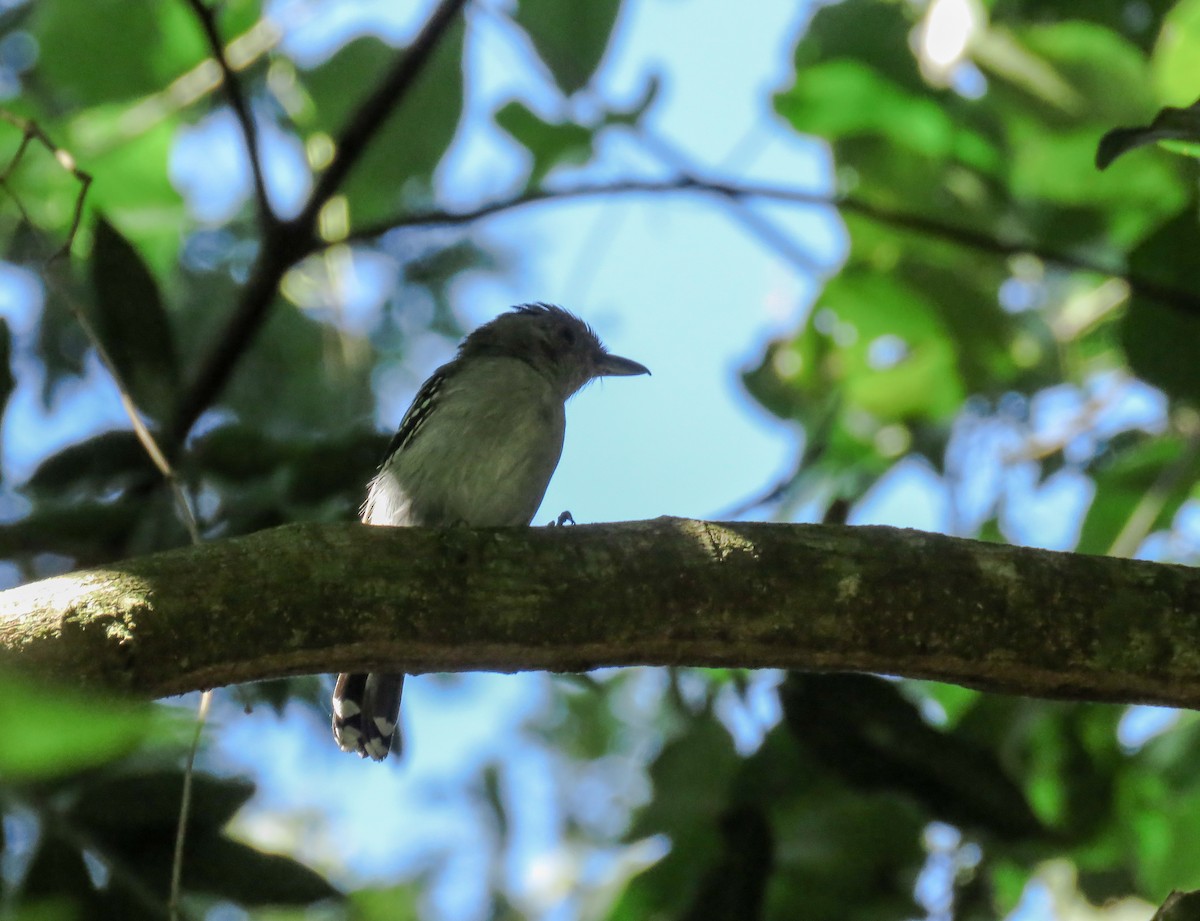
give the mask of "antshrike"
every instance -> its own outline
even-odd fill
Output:
[[[594,378],[648,374],[648,369],[635,361],[610,354],[589,325],[562,308],[544,304],[519,306],[475,330],[461,342],[455,359],[436,370],[421,387],[399,426],[377,475],[370,483],[361,518],[366,524],[392,526],[528,526],[543,497],[563,448],[566,400]],[[333,734],[340,748],[380,761],[388,755],[397,723],[404,678],[402,674],[339,674],[333,696]]]

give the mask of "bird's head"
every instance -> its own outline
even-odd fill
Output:
[[[526,362],[549,379],[565,400],[594,378],[648,374],[649,370],[638,362],[609,353],[594,331],[583,321],[561,307],[538,303],[519,306],[475,330],[461,344],[458,355],[462,358],[489,356],[517,358]]]

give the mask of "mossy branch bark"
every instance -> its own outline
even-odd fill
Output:
[[[154,696],[292,674],[386,667],[411,673],[468,670],[574,670],[633,664],[762,667],[874,672],[949,681],[983,689],[1034,696],[1155,703],[1200,708],[1200,572],[1179,566],[1033,550],[889,528],[661,520],[550,529],[395,529],[352,525],[295,525],[60,576],[0,594],[0,666],[24,667],[58,680]]]

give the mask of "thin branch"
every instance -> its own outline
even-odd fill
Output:
[[[50,679],[153,696],[289,675],[344,671],[583,670],[633,664],[860,671],[942,680],[991,691],[1052,698],[1166,704],[1200,709],[1200,571],[1192,567],[1030,549],[894,528],[663,520],[557,528],[380,528],[351,524],[294,525],[59,576],[0,594],[0,667],[23,667]]]
[[[167,906],[171,921],[179,921],[181,909],[182,881],[182,872],[187,828],[191,805],[195,760],[210,706],[213,692],[205,689],[201,694],[194,733],[183,775],[183,784],[174,847],[169,895]]]
[[[217,26],[215,13],[201,0],[184,0],[192,10],[204,33],[212,55],[221,72],[226,98],[238,121],[245,143],[253,175],[253,182],[261,229],[265,234],[278,220],[271,206],[260,156],[256,128],[247,98],[238,76],[230,64]]]
[[[12,190],[9,184],[12,175],[21,163],[30,143],[35,140],[45,147],[61,167],[80,183],[80,191],[76,198],[70,225],[64,241],[46,260],[46,267],[69,253],[80,226],[87,193],[93,180],[90,174],[80,169],[70,152],[56,145],[35,121],[23,118],[5,109],[0,109],[0,118],[21,129],[24,137],[13,155],[0,173],[0,184],[14,201],[24,220],[32,226],[33,223],[19,198]]]
[[[785,231],[750,206],[743,197],[728,196],[724,198],[731,215],[762,242],[775,251],[801,272],[816,277],[823,277],[828,271],[828,267],[820,264],[807,249],[803,248]],[[703,179],[689,166],[685,153],[664,138],[650,132],[643,127],[637,134],[637,138],[657,157],[672,168],[681,177],[693,183],[703,184]]]
[[[72,296],[51,280],[52,276],[46,275],[47,284],[53,287],[58,295],[66,304],[108,373],[117,387],[121,404],[141,446],[171,491],[179,518],[184,525],[193,544],[199,544],[201,539],[197,520],[176,472],[155,438],[141,417],[127,385],[96,331]]]
[[[368,241],[392,230],[404,228],[465,225],[491,216],[537,204],[628,195],[707,194],[735,200],[759,198],[802,205],[836,208],[882,224],[907,230],[964,247],[1005,257],[1027,254],[1068,269],[1091,272],[1124,280],[1131,290],[1165,306],[1200,316],[1200,296],[1117,267],[1033,242],[1004,240],[933,218],[893,210],[853,197],[766,184],[741,184],[718,180],[681,177],[664,180],[626,180],[560,189],[532,189],[464,211],[434,210],[404,214],[358,227],[347,236],[348,241]]]

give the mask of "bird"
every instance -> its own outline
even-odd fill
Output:
[[[383,526],[529,526],[561,456],[565,433],[565,402],[589,382],[602,377],[650,374],[643,364],[610,353],[590,326],[563,307],[539,302],[516,306],[468,334],[459,345],[455,357],[424,381],[404,416],[369,487],[361,512],[362,523]],[[342,673],[337,678],[332,700],[334,738],[341,750],[382,762],[392,750],[405,675],[382,673]]]

